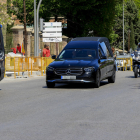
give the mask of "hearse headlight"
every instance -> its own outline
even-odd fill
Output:
[[[84,68],[85,73],[86,72],[90,72],[94,71],[95,68],[93,67],[86,67],[88,68]]]
[[[47,71],[54,71],[54,68],[49,66],[47,67]]]

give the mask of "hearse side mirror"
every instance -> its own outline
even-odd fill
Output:
[[[101,56],[100,60],[101,59],[107,59],[107,57],[105,56]]]
[[[56,55],[52,55],[52,59],[56,59]]]

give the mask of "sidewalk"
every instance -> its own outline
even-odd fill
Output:
[[[14,76],[14,72],[5,72],[5,78],[9,78],[12,77],[16,79],[17,78],[23,78],[34,77],[41,76],[41,71],[32,71],[32,75],[31,76],[31,72],[26,72],[28,71],[21,73],[23,72],[19,72],[19,75],[18,76],[18,71],[17,73],[16,71]],[[43,71],[43,76],[45,76],[44,72]]]

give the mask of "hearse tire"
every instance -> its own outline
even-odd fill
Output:
[[[51,82],[46,82],[47,88],[54,88],[55,87],[55,83]]]
[[[100,71],[98,69],[96,73],[95,84],[95,88],[99,88],[100,86]]]
[[[108,82],[111,83],[115,83],[116,73],[116,69],[114,67],[113,71],[112,76],[108,78]]]

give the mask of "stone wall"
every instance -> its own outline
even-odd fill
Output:
[[[15,26],[11,28],[13,32],[13,48],[16,48],[18,43],[19,44],[21,45],[23,42],[23,32],[24,28],[21,26]]]
[[[18,43],[21,44],[22,44],[23,41],[24,43],[24,27],[22,26],[15,26],[11,28],[13,32],[13,48],[16,48]],[[26,56],[34,56],[34,34],[33,29],[29,28],[27,28],[27,50],[25,50],[26,52]],[[56,43],[52,42],[42,42],[42,35],[40,32],[39,39],[39,47],[40,51],[39,56],[42,56],[42,51],[44,47],[45,43],[46,44],[50,46],[50,51],[51,55],[56,55]],[[68,37],[64,36],[62,36],[62,42],[59,42],[58,45],[58,55],[66,45],[67,43]]]

